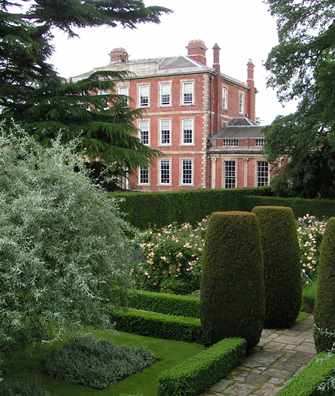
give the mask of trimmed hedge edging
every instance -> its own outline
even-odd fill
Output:
[[[156,312],[169,315],[199,318],[200,316],[200,301],[199,297],[193,296],[189,296],[147,291],[143,290],[130,290],[128,297],[128,303],[131,308]]]
[[[246,195],[259,195],[271,194],[271,190],[268,188],[246,189],[222,190],[202,190],[167,192],[144,192],[109,193],[110,198],[120,199],[119,207],[126,214],[126,220],[135,226],[141,229],[146,229],[153,226],[158,227],[162,227],[175,222],[180,223],[188,222],[194,224],[216,211],[239,210],[243,210],[244,204],[244,199]]]
[[[326,392],[322,392],[317,389],[319,385],[327,379],[333,372],[335,368],[335,356],[329,357],[329,355],[325,353],[320,353],[311,361],[309,365],[296,376],[281,390],[275,396],[321,396],[333,395],[333,389],[330,393]]]
[[[246,340],[239,338],[225,339],[215,344],[211,347],[201,352],[171,369],[164,371],[159,379],[159,383],[158,396],[196,396],[224,378],[231,370],[241,364],[246,355]]]
[[[141,335],[162,338],[202,343],[202,332],[200,320],[195,318],[179,316],[175,316],[140,310],[132,309],[128,309],[126,310],[112,310],[111,315],[112,320],[115,321],[115,329]]]
[[[291,198],[271,196],[254,196],[250,195],[248,196],[244,196],[243,200],[244,206],[244,210],[252,210],[256,206],[284,206],[292,208],[296,218],[301,217],[307,214],[315,216],[318,218],[329,217],[335,216],[335,200],[317,199]]]

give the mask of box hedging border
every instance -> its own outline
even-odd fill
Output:
[[[309,365],[298,374],[282,389],[275,395],[278,396],[332,396],[334,391],[328,392],[322,392],[317,389],[319,385],[327,379],[335,369],[335,356],[331,357],[324,353],[320,353],[311,361]]]
[[[147,336],[193,342],[202,343],[202,332],[200,320],[195,318],[180,316],[175,316],[129,308],[126,310],[111,310],[111,318],[114,324],[114,329],[137,334]]]
[[[145,192],[109,193],[109,197],[118,199],[120,208],[125,214],[128,221],[133,225],[141,229],[145,229],[151,227],[161,227],[175,222],[180,223],[188,222],[194,224],[213,212],[225,210],[243,210],[243,198],[247,195],[263,195],[271,193],[269,188],[260,188],[256,189],[213,190],[200,190],[169,192]]]
[[[190,396],[194,396],[198,395],[222,379],[234,368],[241,364],[246,355],[246,341],[240,338],[231,338],[220,341],[211,347],[199,353],[178,365],[162,373],[159,379],[159,383],[158,396],[181,396],[185,395]]]
[[[200,318],[200,299],[196,296],[189,296],[147,291],[143,290],[131,290],[128,295],[128,305],[132,308],[148,311],[177,316],[183,316],[196,318]]]
[[[200,298],[196,296],[189,296],[139,290],[134,290],[134,289],[129,292],[128,299],[129,308],[133,308],[138,310],[149,311],[175,316],[184,316],[192,318],[200,318]],[[304,312],[311,313],[314,307],[314,297],[309,294],[308,295],[304,289],[302,309]]]

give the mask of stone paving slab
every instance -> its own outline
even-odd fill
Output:
[[[273,396],[280,390],[291,377],[308,364],[315,354],[312,331],[313,325],[313,319],[311,316],[290,329],[278,330],[263,330],[261,339],[259,344],[243,363],[243,364],[231,372],[226,378],[222,380],[201,396]]]

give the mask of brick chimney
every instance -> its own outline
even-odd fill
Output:
[[[202,40],[191,40],[186,47],[188,51],[188,57],[189,57],[194,60],[201,64],[206,65],[207,63],[206,58],[206,54],[207,48],[205,44]]]
[[[112,50],[109,55],[112,63],[127,63],[128,61],[128,55],[127,51],[123,48],[116,48]]]
[[[216,42],[213,48],[213,67],[219,74],[220,72],[220,51],[221,49],[217,43]]]
[[[249,88],[247,104],[247,111],[249,119],[253,120],[254,122],[256,119],[255,103],[256,101],[256,91],[254,79],[254,69],[255,67],[251,59],[250,59],[247,64],[247,84]]]

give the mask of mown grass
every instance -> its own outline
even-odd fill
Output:
[[[48,390],[51,396],[155,396],[157,391],[158,383],[158,378],[162,371],[172,367],[190,357],[203,350],[203,346],[193,343],[188,343],[142,336],[110,330],[90,330],[85,332],[99,339],[109,340],[118,345],[135,346],[141,346],[150,350],[159,358],[158,362],[141,372],[131,376],[115,385],[110,386],[103,391],[99,391],[81,386],[68,384],[57,381],[41,373],[40,366],[43,359],[50,349],[59,347],[62,343],[44,344],[39,344],[35,347],[29,347],[24,350],[9,354],[5,360],[5,372],[9,377],[22,379],[24,381],[34,381],[42,385],[44,389]]]

